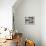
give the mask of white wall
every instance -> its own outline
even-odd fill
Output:
[[[41,19],[41,25],[42,29],[41,31],[42,41],[42,46],[46,46],[46,0],[42,0],[41,3],[41,16],[42,14]]]
[[[0,27],[6,27],[10,29],[12,28],[12,8],[13,4],[17,1],[15,0],[0,0]]]
[[[23,2],[20,5],[19,4],[17,8],[16,7],[14,8],[14,16],[15,16],[15,27],[16,27],[16,29],[18,30],[18,32],[22,32],[24,35],[25,38],[27,37],[28,39],[31,39],[35,41],[36,44],[36,46],[41,46],[41,0],[23,0]],[[34,25],[27,25],[25,24],[25,15],[27,17],[27,16],[34,16],[35,17],[35,24]],[[14,5],[14,6],[16,6]]]
[[[40,4],[38,4],[39,2],[38,0],[32,0],[32,1],[30,0],[32,2],[32,4],[28,2],[29,3],[28,5],[27,4],[25,4],[25,1],[24,4],[21,5],[21,7],[23,7],[23,8],[19,8],[20,10],[21,15],[20,14],[19,15],[17,14],[18,16],[15,17],[18,21],[17,22],[15,21],[17,25],[16,26],[17,27],[18,31],[23,32],[24,34],[28,32],[28,34],[30,34],[31,37],[32,38],[34,37],[35,40],[37,40],[37,39],[35,39],[35,38],[38,38],[39,39],[40,37],[38,34],[37,36],[39,36],[39,38],[38,37],[35,37],[37,32],[37,31],[40,32],[40,27],[39,27],[40,25],[39,26],[38,25],[36,26],[36,25],[34,25],[32,26],[32,25],[24,25],[24,18],[27,15],[28,16],[29,15],[30,16],[30,15],[33,15],[33,16],[35,15],[36,16],[37,14],[35,14],[36,13],[38,12],[38,9],[39,9],[37,5],[39,5],[40,6]],[[16,2],[16,0],[0,0],[0,26],[7,27],[9,28],[9,27],[12,28],[12,6],[13,6],[13,4]],[[46,46],[46,0],[41,0],[42,1],[42,8],[41,9],[42,9],[42,17],[41,18],[42,18],[42,31],[41,31],[41,35],[42,35],[42,44],[43,46]],[[36,17],[37,20],[35,20],[37,24],[39,24],[37,23],[37,20],[39,20],[39,19],[37,19],[38,18],[41,16],[39,15],[41,13],[39,12],[39,14],[38,15],[39,15],[39,17],[38,16]],[[21,16],[21,19],[18,20],[17,18],[20,18],[20,16]],[[35,2],[38,2],[36,3],[36,7],[35,7],[35,4],[34,4]],[[21,9],[25,9],[25,10],[22,10],[23,12],[21,12]],[[29,13],[28,11],[25,11],[27,9],[30,11]],[[31,7],[28,9],[28,6]],[[19,10],[17,10],[19,14]],[[32,8],[33,10],[29,9]],[[34,6],[35,8],[32,8]],[[35,9],[37,7],[37,10]],[[31,10],[33,13],[31,13]],[[29,4],[31,4],[31,6]],[[25,6],[24,8],[23,6]],[[35,11],[35,13],[33,11]],[[20,23],[18,23],[19,21]],[[33,6],[32,6],[33,3]],[[22,6],[22,5],[24,5]],[[25,15],[23,16],[23,15]],[[16,17],[18,17],[16,18]],[[21,19],[23,19],[21,20]],[[20,25],[22,25],[20,26]],[[37,29],[36,28],[37,27]],[[35,28],[33,29],[33,28]],[[30,29],[32,29],[30,30]],[[32,30],[34,30],[32,31]],[[34,2],[34,3],[33,2]],[[31,6],[32,6],[32,7]],[[35,10],[34,10],[35,9]],[[36,11],[35,11],[36,10]],[[37,11],[37,12],[36,12]],[[25,13],[26,12],[26,13]],[[24,14],[23,14],[24,13]],[[33,14],[34,13],[34,14]],[[22,16],[21,16],[22,15]],[[21,22],[20,22],[21,21]],[[39,22],[39,21],[38,21]],[[38,26],[38,27],[37,27]],[[39,28],[38,28],[39,27]],[[37,30],[37,31],[36,30]],[[39,30],[39,31],[38,30]],[[28,31],[29,31],[29,32]],[[25,36],[26,36],[26,35]]]

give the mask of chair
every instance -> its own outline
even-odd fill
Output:
[[[35,46],[35,43],[31,40],[26,40],[25,42],[25,46]]]

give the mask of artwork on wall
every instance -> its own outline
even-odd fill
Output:
[[[28,16],[30,17],[25,17],[25,24],[34,24],[35,23],[35,19],[32,15],[32,17]]]

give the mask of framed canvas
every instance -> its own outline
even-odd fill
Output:
[[[32,15],[32,17],[25,17],[25,24],[34,24],[35,23],[35,19]]]

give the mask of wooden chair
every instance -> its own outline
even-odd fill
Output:
[[[35,46],[35,43],[31,40],[26,40],[25,42],[25,46]]]

